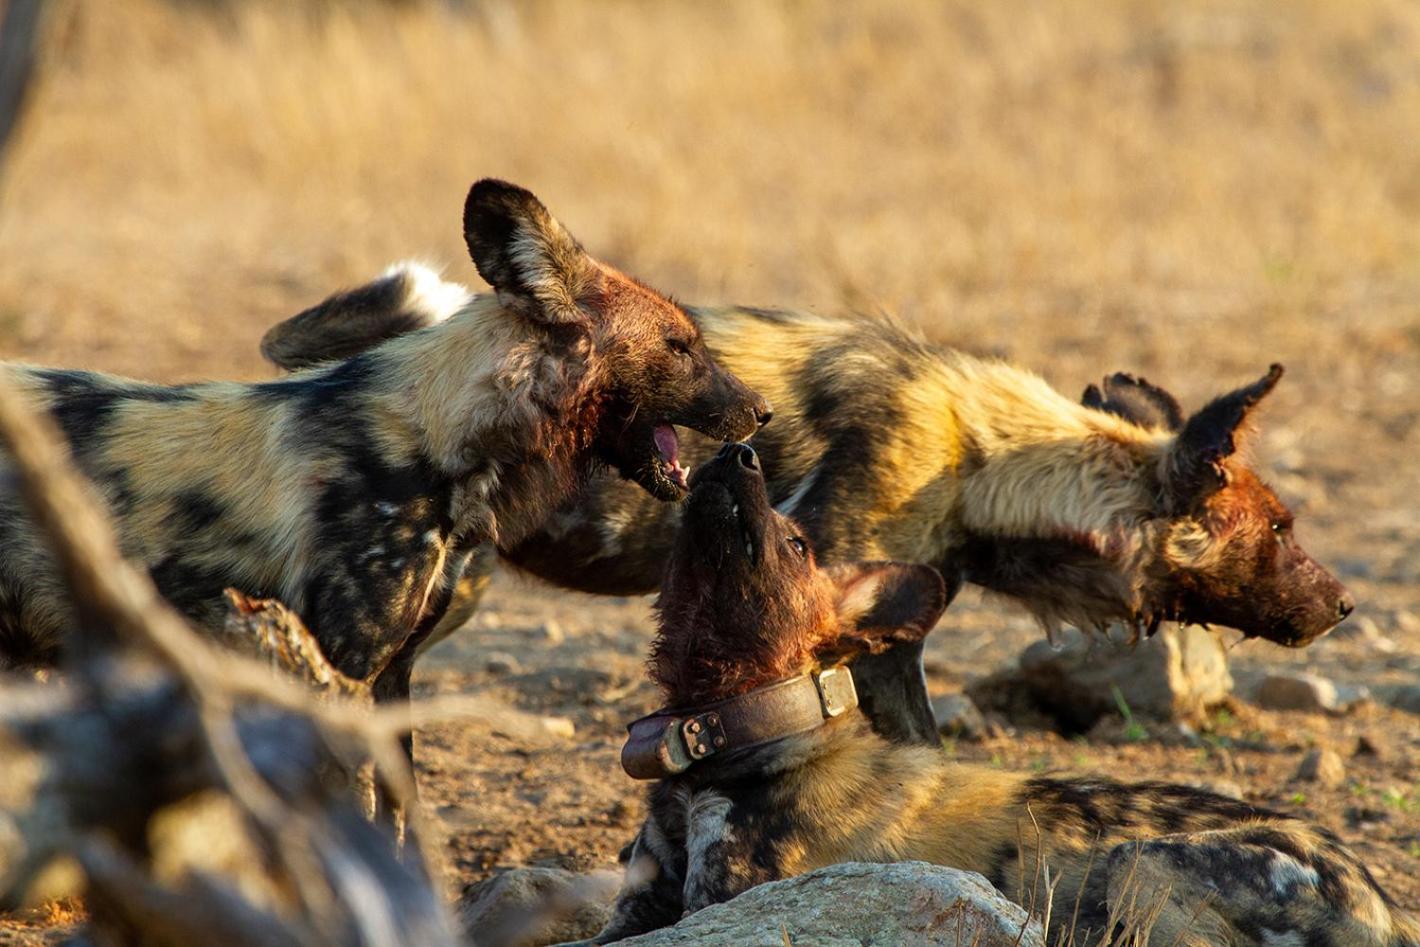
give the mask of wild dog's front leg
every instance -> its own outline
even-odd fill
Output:
[[[1328,832],[1300,823],[1278,821],[1122,844],[1111,851],[1107,862],[1109,907],[1112,917],[1128,926],[1130,919],[1151,923],[1150,943],[1207,947],[1218,944],[1289,943],[1362,947],[1395,943],[1398,924],[1382,891],[1353,853]]]
[[[898,643],[880,654],[868,654],[860,657],[852,665],[854,680],[863,710],[869,718],[874,730],[892,742],[940,746],[941,740],[927,693],[923,655],[925,640]]]
[[[384,674],[417,635],[426,638],[447,605],[446,539],[434,530],[416,531],[416,527],[388,522],[385,529],[373,531],[359,542],[326,542],[323,561],[306,587],[304,615],[331,662],[343,673],[355,679],[370,681]],[[396,695],[386,683],[382,697],[377,683],[377,700]]]
[[[609,944],[622,939],[662,928],[677,923],[683,912],[682,888],[685,864],[684,850],[677,852],[653,817],[648,818],[632,844],[630,856],[626,863],[625,880],[609,921],[602,931],[582,944]]]
[[[783,877],[773,839],[765,834],[754,814],[735,807],[727,797],[708,790],[695,795],[687,806],[686,867],[683,898],[686,916],[710,905],[726,901],[757,885]]]

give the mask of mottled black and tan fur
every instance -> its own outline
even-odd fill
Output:
[[[223,588],[279,599],[303,617],[339,670],[358,679],[376,678],[377,696],[406,693],[413,655],[443,614],[462,569],[480,547],[510,548],[530,534],[600,466],[611,467],[660,499],[680,499],[685,489],[671,425],[680,423],[721,439],[748,436],[768,417],[766,404],[712,360],[692,319],[669,299],[592,258],[529,192],[489,179],[473,185],[465,209],[464,232],[475,263],[496,292],[484,295],[445,291],[427,271],[404,268],[346,298],[386,306],[414,296],[442,310],[421,328],[270,383],[162,387],[91,373],[11,365],[3,372],[59,423],[82,469],[95,481],[116,514],[124,555],[147,566],[162,593],[199,623],[219,623]],[[62,646],[70,616],[42,544],[29,527],[12,491],[0,492],[0,661],[15,664],[44,662]]]
[[[1247,463],[1239,448],[1248,415],[1279,379],[1281,367],[1187,416],[1169,394],[1140,379],[1116,374],[1075,403],[1020,367],[932,345],[891,322],[730,307],[693,309],[711,352],[776,406],[775,423],[755,437],[775,506],[794,515],[827,561],[880,558],[929,563],[1022,604],[1050,628],[1065,622],[1085,628],[1121,621],[1149,631],[1163,619],[1219,624],[1289,646],[1303,646],[1341,621],[1354,605],[1348,592],[1293,538],[1292,515]],[[604,594],[644,593],[657,587],[681,513],[603,477],[537,532],[502,552],[515,566],[567,587]],[[391,307],[383,323],[367,308],[356,312],[335,301],[271,330],[268,354],[288,365],[372,343],[420,321],[418,309]],[[888,705],[887,693],[920,674],[914,649],[904,648],[859,666],[860,686]],[[883,732],[936,741],[922,689],[908,686],[891,718],[874,717]],[[467,619],[476,604],[482,574],[471,570],[440,633]],[[691,460],[708,459],[717,445],[695,437],[686,447]]]
[[[1397,908],[1354,854],[1325,829],[1201,790],[1161,783],[1124,783],[1097,777],[1035,776],[952,762],[939,749],[892,743],[873,731],[864,714],[852,710],[816,730],[707,759],[649,791],[649,814],[630,853],[626,883],[608,927],[593,940],[600,944],[666,925],[755,885],[839,862],[919,860],[981,873],[1007,896],[1043,915],[1046,884],[1051,886],[1051,944],[1073,927],[1075,945],[1093,944],[1119,924],[1152,923],[1151,944],[1355,947],[1420,943],[1420,928]],[[757,469],[728,453],[698,473],[658,606],[661,621],[650,665],[670,707],[690,707],[734,696],[778,680],[926,636],[952,595],[931,568],[873,561],[820,568],[797,523],[774,512]]]

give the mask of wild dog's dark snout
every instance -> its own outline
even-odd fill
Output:
[[[734,375],[723,369],[717,369],[717,376],[712,389],[712,399],[717,402],[718,412],[722,419],[721,423],[703,432],[730,441],[738,441],[748,438],[772,419],[772,409],[765,399],[742,382]]]
[[[762,477],[763,473],[757,452],[747,443],[727,443],[722,446],[713,459],[699,469],[696,482],[705,477],[723,479],[725,475],[732,475],[741,471],[749,471]]]

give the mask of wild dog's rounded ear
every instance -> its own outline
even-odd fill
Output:
[[[471,256],[481,276],[496,290],[502,302],[541,320],[553,323],[574,323],[586,320],[590,313],[580,305],[597,286],[600,271],[575,238],[552,215],[530,191],[497,179],[482,179],[471,187],[465,204],[463,221],[465,238]]]
[[[1166,475],[1169,497],[1177,506],[1186,506],[1206,497],[1226,484],[1228,476],[1222,462],[1236,452],[1238,433],[1255,407],[1276,385],[1284,373],[1283,365],[1274,363],[1266,375],[1257,381],[1216,399],[1188,418],[1170,451]]]
[[[1114,414],[1140,426],[1172,431],[1179,431],[1183,424],[1183,412],[1178,402],[1170,393],[1140,377],[1121,372],[1105,377],[1101,388],[1091,384],[1085,390],[1081,400],[1084,406]]]
[[[882,652],[895,643],[920,640],[932,629],[960,587],[960,578],[954,574],[949,585],[938,571],[930,566],[892,562],[859,562],[830,567],[827,571],[839,589],[837,608],[840,632],[829,649],[841,654]]]

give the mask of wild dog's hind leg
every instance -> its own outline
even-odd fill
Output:
[[[1146,841],[1121,844],[1110,852],[1107,863],[1110,916],[1126,926],[1153,924],[1148,942],[1156,945],[1277,947],[1284,944],[1304,944],[1319,947],[1381,947],[1405,942],[1390,901],[1358,859],[1330,833],[1304,824],[1280,821],[1251,824],[1232,829],[1166,836]]]

